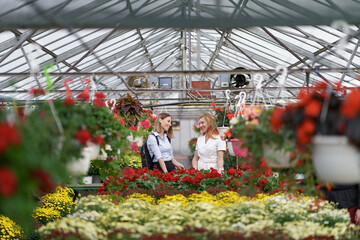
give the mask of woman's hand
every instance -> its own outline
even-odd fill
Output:
[[[184,168],[184,166],[180,163],[177,164],[179,165],[175,166],[179,168]]]

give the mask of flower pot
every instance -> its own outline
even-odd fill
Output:
[[[83,177],[83,180],[82,180],[84,184],[92,184],[93,182],[93,176],[87,176]]]
[[[224,134],[228,128],[229,127],[218,127],[220,137],[224,136]]]
[[[94,160],[97,159],[97,158],[99,154],[100,149],[100,145],[99,144],[91,143],[93,142],[88,142],[86,148],[89,148],[85,151],[89,151],[89,156],[90,160]]]
[[[228,150],[229,154],[232,156],[238,156],[243,157],[247,155],[247,149],[241,149],[241,147],[243,143],[244,142],[238,139],[229,139],[231,140],[227,142]]]
[[[74,160],[67,164],[67,168],[71,176],[75,176],[75,177],[87,174],[87,172],[90,166],[90,162],[91,160],[90,158],[93,153],[93,148],[91,147],[84,147],[81,152],[82,157],[81,157],[78,159]]]
[[[359,153],[357,149],[352,145],[348,141],[347,137],[343,136],[322,136],[318,135],[314,137],[313,142],[314,147],[313,150],[313,161],[315,170],[318,176],[321,180],[333,183],[340,184],[354,184],[360,182],[360,162]]]
[[[273,143],[272,145],[267,144],[263,144],[263,150],[267,165],[271,168],[292,168],[296,166],[297,161],[295,160],[291,161],[291,152],[288,152],[283,149],[276,149],[276,147]]]

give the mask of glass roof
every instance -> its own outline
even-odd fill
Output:
[[[360,85],[357,77],[360,64],[359,43],[359,19],[355,11],[360,10],[360,4],[356,1],[303,1],[301,6],[295,1],[250,1],[246,0],[232,1],[219,0],[207,1],[99,1],[53,1],[35,0],[0,1],[0,99],[28,100],[32,99],[28,92],[32,87],[46,88],[47,84],[44,68],[52,64],[48,71],[54,86],[54,92],[49,96],[55,98],[65,98],[64,79],[73,78],[75,83],[69,85],[74,95],[84,90],[81,79],[90,78],[95,82],[97,90],[105,92],[109,99],[118,98],[128,92],[135,96],[144,104],[185,116],[199,113],[197,108],[208,110],[207,106],[213,101],[222,102],[226,101],[224,91],[229,88],[222,87],[220,75],[241,74],[250,74],[252,83],[241,88],[230,88],[233,100],[240,90],[248,93],[247,101],[252,101],[259,79],[255,74],[260,74],[264,80],[262,84],[266,98],[274,103],[280,91],[279,81],[282,77],[282,72],[276,72],[277,66],[285,66],[288,71],[280,96],[288,101],[295,99],[300,87],[310,87],[325,78],[330,84],[341,81],[344,87],[356,87]],[[202,90],[191,89],[194,81],[210,81],[211,98],[198,95]],[[172,77],[172,88],[167,90],[150,85],[159,77]],[[144,76],[149,84],[138,87],[129,86],[131,79]],[[42,100],[47,97],[41,96],[35,100]],[[240,66],[244,69],[234,70]]]

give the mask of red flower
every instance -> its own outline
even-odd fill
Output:
[[[100,93],[98,92],[96,93],[95,94],[95,98],[98,98],[102,99],[106,98],[106,95],[104,93]]]
[[[137,127],[135,126],[130,126],[129,129],[137,132]]]
[[[281,120],[283,113],[284,115],[285,109],[280,107],[276,107],[273,112],[271,118],[270,123],[272,131],[278,131],[282,124],[282,120]]]
[[[138,151],[138,146],[136,142],[134,142],[130,144],[131,149],[136,152]]]
[[[148,181],[148,176],[142,176],[141,178],[146,181]]]
[[[21,140],[20,137],[20,135],[15,127],[7,123],[0,123],[0,154],[4,153],[8,148],[11,145],[19,145]]]
[[[41,87],[39,88],[32,87],[29,92],[31,94],[35,97],[42,95],[45,95],[45,90],[42,88]]]
[[[82,129],[76,132],[76,138],[82,145],[86,145],[87,141],[91,140],[92,138],[91,134],[86,130]]]
[[[104,140],[101,134],[100,133],[98,134],[97,135],[94,139],[94,143],[99,144],[100,145],[104,143]]]
[[[141,122],[141,127],[142,125],[144,129],[150,128],[151,126],[151,122],[147,119]]]
[[[259,180],[259,185],[261,188],[267,184],[268,184],[268,181],[264,178],[263,178]]]
[[[66,98],[64,101],[64,105],[74,105],[75,102],[74,99],[70,98]]]
[[[228,119],[231,120],[232,120],[232,118],[236,115],[232,113],[228,113],[230,114],[227,114]]]
[[[136,175],[135,170],[131,167],[127,168],[125,168],[123,174],[124,176],[130,178],[128,177],[132,177]]]
[[[353,89],[344,102],[341,107],[341,113],[347,118],[351,119],[355,117],[359,111],[360,109],[360,90],[358,89]]]
[[[3,166],[1,167],[0,168],[0,195],[7,197],[9,197],[16,193],[17,189],[17,178],[15,173],[10,169],[7,167]]]
[[[96,98],[93,102],[96,107],[102,107],[102,106],[106,107],[105,102],[104,103],[103,99],[99,98]]]
[[[210,105],[211,107],[216,106],[216,105],[213,101]]]
[[[305,106],[304,111],[305,116],[313,117],[317,117],[319,114],[321,110],[322,106],[318,101],[313,99]]]
[[[46,193],[53,191],[55,187],[55,184],[51,177],[47,172],[40,168],[33,170],[30,173],[30,177],[35,180],[38,183],[39,189],[41,192]]]

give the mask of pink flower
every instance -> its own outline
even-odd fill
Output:
[[[142,125],[144,129],[150,128],[151,126],[151,122],[147,119],[143,121],[142,120],[141,125]]]
[[[130,144],[131,149],[136,152],[138,151],[138,146],[136,142],[134,142]]]

